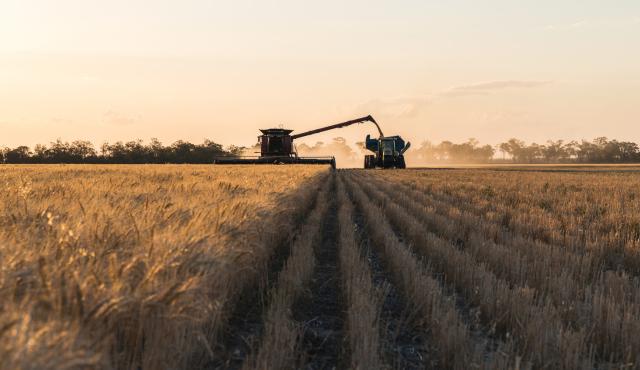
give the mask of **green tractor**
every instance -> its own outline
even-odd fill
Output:
[[[381,135],[379,138],[375,139],[367,135],[365,142],[366,149],[376,154],[373,155],[366,155],[364,161],[364,169],[383,168],[391,168],[402,169],[406,168],[404,154],[409,148],[411,144],[409,142],[405,142],[400,136],[391,136],[385,137]]]

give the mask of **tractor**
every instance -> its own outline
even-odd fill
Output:
[[[364,169],[383,168],[393,168],[402,169],[406,168],[404,154],[410,147],[410,142],[405,143],[405,141],[399,136],[391,136],[385,137],[381,135],[379,138],[372,138],[367,134],[365,141],[365,148],[376,154],[370,155],[366,155],[364,159]]]

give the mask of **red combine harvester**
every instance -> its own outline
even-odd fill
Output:
[[[301,133],[300,134],[292,135],[293,130],[279,128],[261,129],[262,135],[258,137],[261,152],[259,157],[220,157],[214,158],[214,164],[330,164],[334,169],[336,166],[335,157],[299,157],[292,140],[335,129],[346,127],[354,124],[366,122],[371,122],[375,124],[382,139],[383,135],[378,124],[370,114],[369,116],[364,117]]]

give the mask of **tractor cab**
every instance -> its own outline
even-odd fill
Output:
[[[399,136],[392,136],[377,138],[372,138],[368,134],[365,140],[366,148],[371,151],[375,153],[379,153],[385,155],[397,155],[405,152],[405,143],[403,139]]]
[[[291,133],[293,130],[278,128],[273,128],[271,129],[261,129],[262,135],[258,137],[258,139],[261,149],[261,157],[287,157],[294,156]]]
[[[396,150],[396,140],[393,138],[384,138],[380,140],[381,150],[382,154],[385,156],[390,156],[397,155],[398,150]]]

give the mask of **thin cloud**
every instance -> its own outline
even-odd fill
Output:
[[[532,81],[510,80],[503,81],[493,81],[475,84],[454,87],[440,94],[445,97],[471,95],[485,95],[495,91],[509,89],[530,89],[550,84],[552,81]]]
[[[563,24],[547,25],[543,27],[543,30],[548,31],[560,30],[565,29],[578,29],[587,27],[593,24],[593,23],[587,20],[579,20],[581,21],[571,22],[573,23]]]
[[[135,117],[127,116],[121,113],[112,110],[108,110],[104,115],[104,119],[107,124],[118,126],[129,126],[134,124],[138,121],[140,117]]]
[[[355,111],[359,113],[366,112],[372,112],[377,116],[393,118],[413,118],[417,117],[430,106],[435,103],[440,99],[472,95],[487,95],[497,91],[509,89],[531,89],[553,83],[549,81],[503,80],[505,81],[493,81],[454,87],[436,94],[411,97],[405,97],[374,99],[367,102],[356,107]]]
[[[580,30],[587,29],[617,28],[633,26],[640,24],[640,16],[630,16],[632,17],[627,17],[603,19],[585,19],[569,23],[551,24],[541,27],[541,30],[546,31]]]

